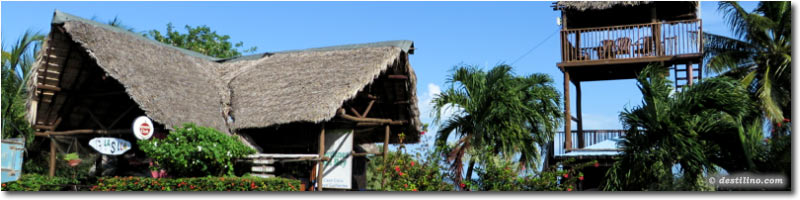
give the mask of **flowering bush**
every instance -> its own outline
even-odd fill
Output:
[[[175,131],[171,131],[165,139],[139,140],[138,142],[140,149],[147,154],[147,156],[155,160],[158,165],[167,170],[169,175],[181,177],[194,177],[232,175],[234,174],[234,166],[233,159],[243,157],[249,154],[256,153],[253,149],[243,144],[233,137],[220,132],[212,128],[199,126],[191,124],[184,124],[183,128],[176,127]]]
[[[281,178],[240,177],[213,177],[191,178],[157,178],[135,177],[107,177],[105,178],[98,178],[97,183],[88,189],[92,191],[299,191],[301,188],[300,181],[296,180]]]
[[[439,159],[425,159],[432,162],[421,161],[414,159],[411,155],[401,152],[392,152],[390,151],[387,158],[388,162],[384,163],[383,156],[378,156],[372,157],[368,165],[368,170],[367,174],[368,182],[368,189],[372,190],[389,191],[449,191],[453,189],[452,184],[445,182],[446,174],[442,172],[439,164],[435,162]]]
[[[590,162],[576,164],[566,160],[564,166],[570,166],[570,169],[559,169],[552,167],[548,170],[542,171],[535,174],[519,175],[521,171],[518,169],[516,164],[498,159],[489,159],[482,167],[477,170],[478,180],[474,181],[467,181],[463,187],[484,191],[574,191],[576,184],[584,179],[581,170],[585,167],[594,165],[597,162]]]
[[[75,179],[60,177],[50,177],[46,175],[34,174],[23,174],[17,181],[11,182],[2,183],[2,191],[59,191],[63,189],[63,185],[70,184],[76,184],[79,182]]]

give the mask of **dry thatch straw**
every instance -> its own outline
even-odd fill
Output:
[[[78,43],[99,67],[122,84],[128,94],[150,118],[169,127],[177,126],[187,122],[213,127],[221,131],[229,133],[236,129],[265,127],[294,122],[318,122],[330,120],[345,101],[352,99],[363,88],[371,83],[383,72],[410,50],[411,41],[400,41],[400,46],[380,43],[286,52],[224,60],[204,56],[166,45],[102,24],[56,11],[54,25],[63,23],[63,35]],[[420,126],[415,95],[408,108],[413,129],[418,130]],[[414,71],[409,69],[411,86],[415,85]],[[35,89],[36,79],[31,79],[31,92]],[[44,64],[40,61],[33,70],[39,70]],[[415,94],[415,87],[409,87],[409,94]],[[28,106],[32,113],[36,112],[36,106]]]

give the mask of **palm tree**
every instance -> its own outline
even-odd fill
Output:
[[[774,125],[780,123],[791,116],[791,8],[790,2],[771,2],[761,1],[753,12],[746,12],[737,2],[728,1],[719,3],[719,10],[725,13],[725,18],[731,26],[736,38],[732,38],[706,33],[705,56],[708,61],[705,67],[710,71],[739,79],[757,98],[764,115]]]
[[[646,67],[637,79],[639,88],[643,96],[642,105],[631,109],[626,109],[619,115],[627,131],[622,143],[623,152],[607,173],[604,190],[705,190],[703,175],[715,172],[719,166],[729,172],[755,170],[753,159],[759,153],[757,149],[762,140],[761,125],[755,103],[751,99],[746,89],[737,81],[728,77],[716,77],[707,79],[671,96],[672,84],[662,75],[667,73],[666,68],[654,66]],[[680,167],[680,179],[676,179],[672,170],[677,163]]]
[[[22,136],[32,137],[31,130],[25,118],[25,100],[27,97],[27,89],[25,85],[30,75],[30,70],[35,60],[35,55],[38,51],[44,38],[42,34],[26,31],[8,51],[4,49],[2,52],[2,131],[3,138]]]
[[[553,81],[546,74],[534,74],[522,77],[513,75],[511,66],[499,65],[487,72],[472,66],[458,66],[447,80],[451,86],[433,99],[435,116],[434,123],[441,123],[443,113],[452,111],[453,115],[444,120],[437,134],[436,145],[442,151],[446,151],[456,183],[460,183],[465,153],[471,156],[466,175],[467,179],[471,177],[476,161],[485,156],[501,156],[509,158],[519,155],[519,164],[535,169],[540,157],[540,147],[548,143],[561,120],[560,95],[552,85]],[[449,146],[445,143],[452,133],[458,139],[454,146]]]

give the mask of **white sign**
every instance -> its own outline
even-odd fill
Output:
[[[147,140],[152,137],[154,133],[154,129],[152,121],[147,117],[145,116],[141,116],[137,118],[136,118],[134,122],[133,123],[133,132],[136,137],[137,138],[141,140]]]
[[[330,160],[323,162],[323,170],[322,186],[323,188],[346,189],[351,189],[352,169],[352,156],[350,155],[353,149],[353,144],[352,129],[338,129],[334,130],[326,130],[325,137],[325,156],[330,158]]]
[[[101,154],[110,155],[121,155],[125,152],[131,149],[131,143],[125,140],[117,138],[107,137],[98,137],[90,140],[88,144]]]

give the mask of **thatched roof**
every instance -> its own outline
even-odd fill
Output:
[[[559,10],[576,10],[580,11],[593,10],[603,10],[608,9],[614,7],[627,7],[648,4],[653,3],[650,1],[559,1],[554,3],[553,8]]]
[[[413,49],[413,41],[395,41],[261,54],[230,59],[221,59],[205,56],[183,49],[172,47],[117,28],[56,11],[53,22],[54,30],[49,38],[66,38],[77,43],[100,68],[123,85],[127,93],[150,118],[169,127],[191,122],[229,132],[236,129],[265,127],[294,122],[318,122],[331,120],[344,102],[354,98],[356,94]],[[409,128],[418,131],[420,126],[415,95],[406,109],[411,114]],[[34,67],[36,71],[47,71],[47,65],[67,65],[41,61]],[[32,91],[42,84],[35,76],[29,84]],[[36,119],[36,106],[30,106],[33,124],[42,123]],[[409,83],[414,86],[416,80],[411,69]],[[47,57],[57,57],[58,51],[48,52]],[[416,91],[407,91],[413,95]],[[71,67],[59,66],[63,69]]]

